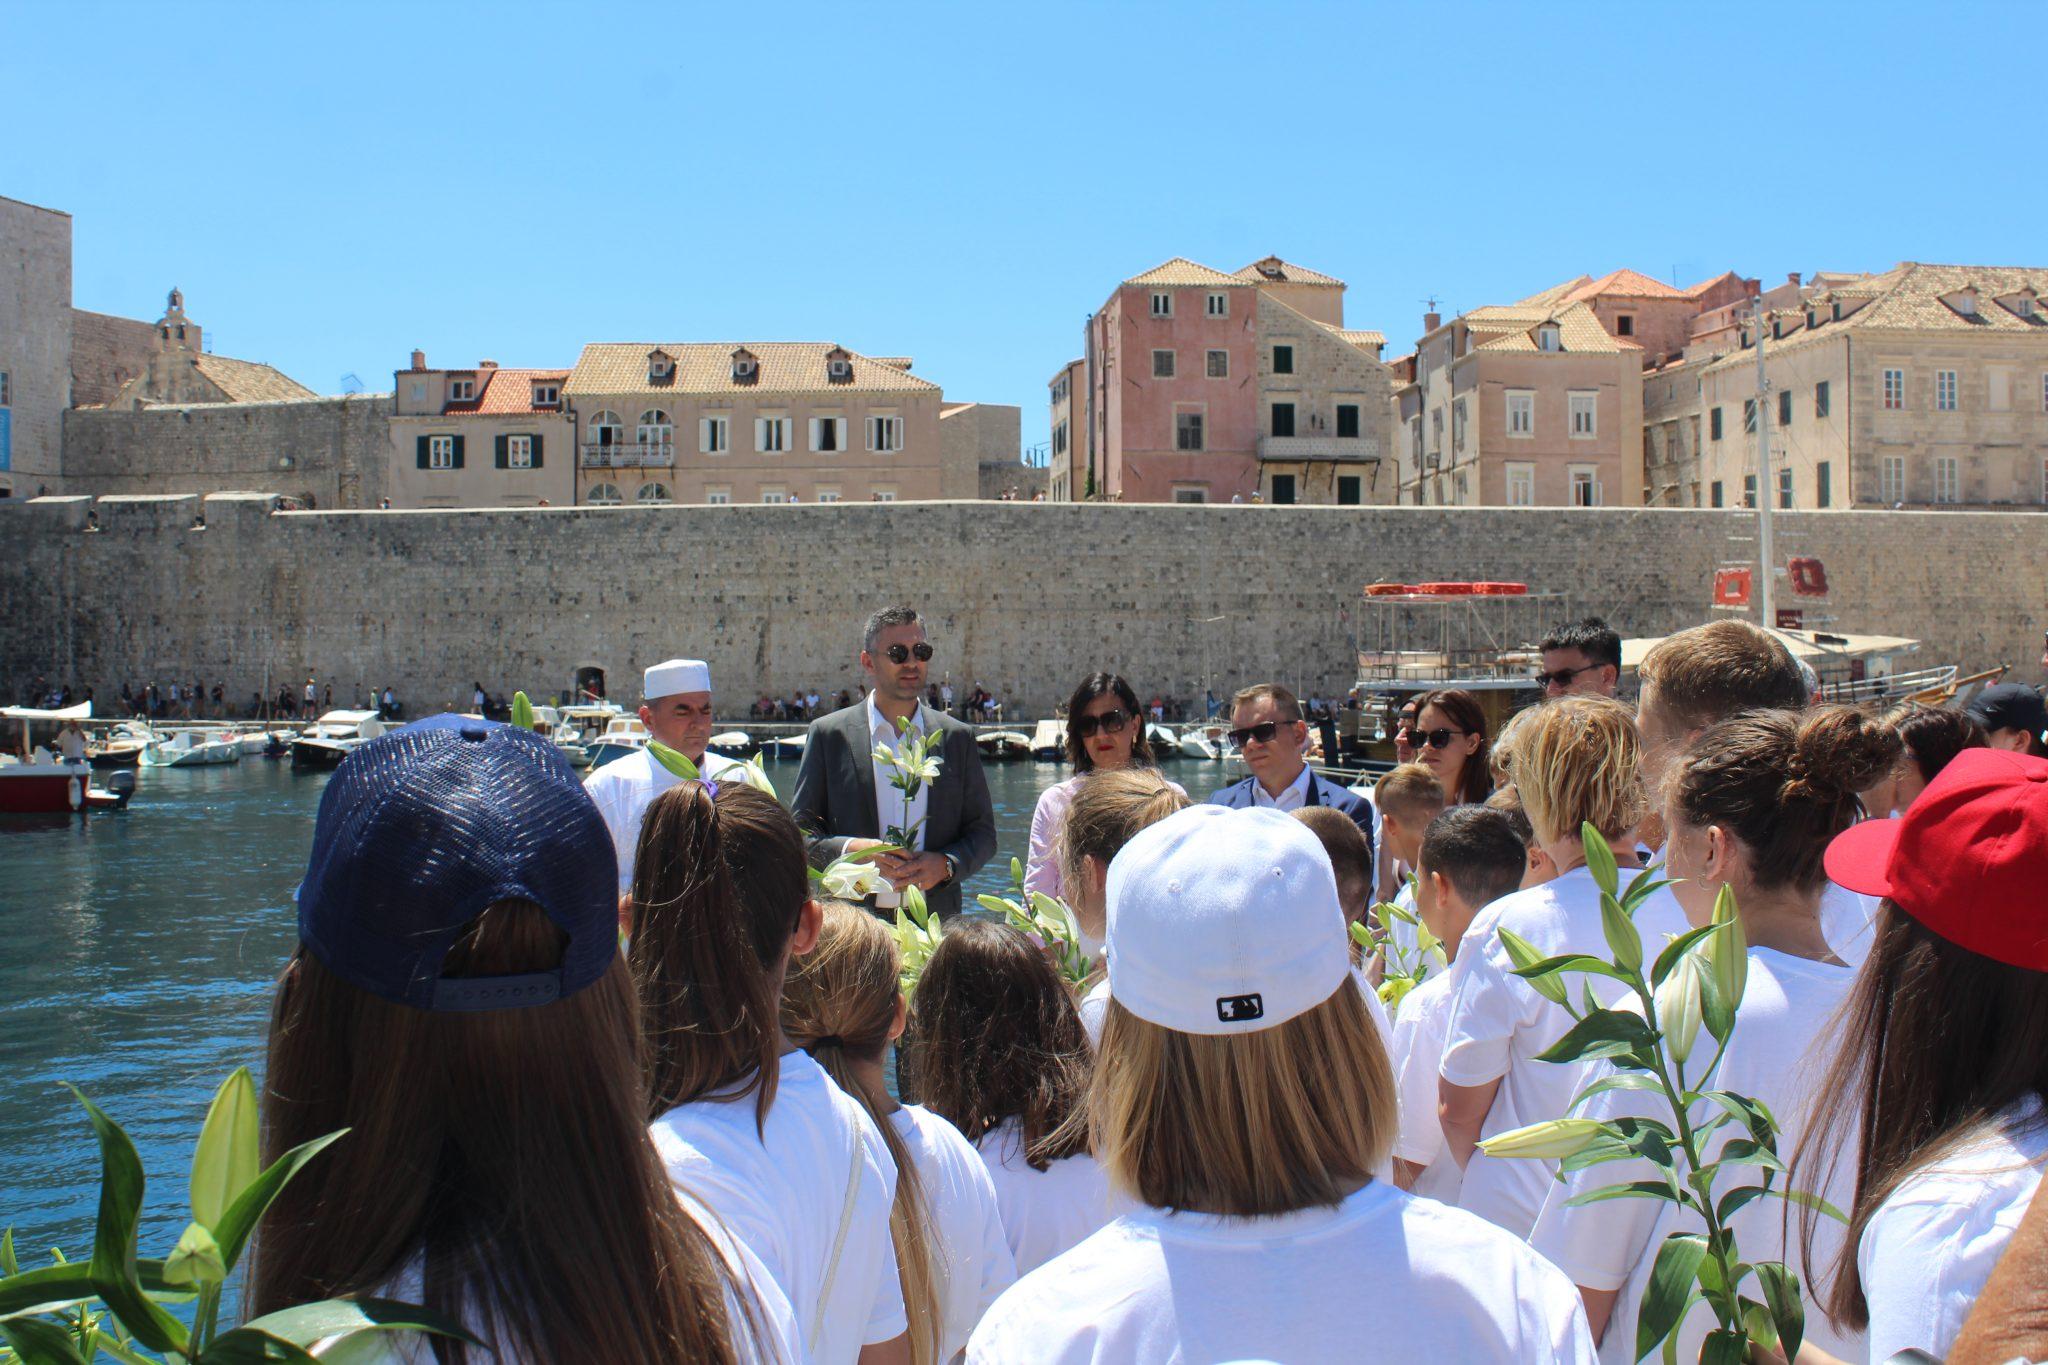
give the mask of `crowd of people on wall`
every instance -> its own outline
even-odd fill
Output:
[[[1843,1215],[1764,1198],[1722,1211],[1748,1260],[1782,1260],[1805,1293],[1806,1362],[1880,1362],[1909,1347],[1962,1362],[2048,1355],[2048,1201],[2033,1201],[2048,1149],[2048,720],[2030,688],[1992,687],[1965,710],[1830,706],[1778,636],[1730,619],[1671,635],[1648,652],[1624,703],[1618,636],[1595,619],[1542,642],[1542,699],[1496,724],[1471,692],[1429,689],[1397,703],[1392,771],[1351,786],[1315,767],[1312,707],[1277,682],[1243,688],[1221,708],[1247,775],[1198,802],[1154,763],[1143,690],[1108,670],[1081,678],[1063,710],[1069,778],[1043,791],[1031,822],[1024,886],[1065,902],[1092,968],[1081,978],[1031,932],[965,910],[962,885],[996,854],[996,819],[971,732],[929,677],[940,643],[910,606],[872,614],[856,643],[864,690],[815,715],[787,804],[708,751],[711,671],[686,658],[647,670],[648,756],[582,780],[549,744],[515,727],[444,715],[400,727],[351,754],[324,792],[298,907],[300,942],[276,990],[262,1118],[267,1156],[338,1128],[349,1133],[290,1185],[258,1229],[250,1296],[258,1312],[348,1293],[417,1301],[461,1320],[488,1348],[397,1335],[389,1360],[967,1362],[1635,1361],[1640,1309],[1669,1236],[1711,1231],[1665,1201],[1588,1197],[1617,1182],[1661,1179],[1643,1151],[1597,1166],[1487,1153],[1490,1138],[1568,1114],[1618,1122],[1645,1111],[1613,1059],[1550,1061],[1576,1011],[1522,972],[1527,955],[1608,960],[1603,861],[1668,877],[1632,910],[1645,955],[1712,922],[1726,892],[1747,943],[1746,979],[1714,1084],[1773,1114],[1785,1180]],[[1384,1009],[1388,960],[1434,942],[1442,962]],[[1677,1359],[1699,1360],[1716,1319],[1695,1300],[1677,1318]],[[870,868],[869,895],[829,894],[814,872]],[[898,919],[921,899],[933,929],[905,937]],[[1619,982],[1593,974],[1588,992],[1611,1005]]]

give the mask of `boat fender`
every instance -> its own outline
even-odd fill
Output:
[[[82,807],[84,799],[84,785],[82,779],[74,777],[68,780],[67,789],[69,804],[72,810],[76,811]]]

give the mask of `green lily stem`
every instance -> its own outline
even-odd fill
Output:
[[[1660,1042],[1652,1048],[1655,1074],[1666,1095],[1676,1121],[1680,1143],[1688,1165],[1687,1183],[1692,1187],[1701,1214],[1708,1227],[1707,1251],[1721,1268],[1722,1288],[1720,1294],[1704,1294],[1725,1330],[1743,1331],[1732,1254],[1732,1240],[1719,1220],[1711,1195],[1711,1175],[1702,1175],[1701,1142],[1693,1130],[1687,1106],[1682,1102],[1684,1071],[1682,1062],[1676,1063],[1680,1085],[1674,1085],[1666,1059],[1653,996],[1640,972],[1631,972],[1629,983],[1644,1005],[1647,1023]]]
[[[194,1325],[188,1357],[196,1360],[215,1337],[220,1301],[221,1286],[217,1284],[204,1285],[199,1289],[195,1308]]]

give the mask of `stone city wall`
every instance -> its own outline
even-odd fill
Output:
[[[1574,611],[1601,610],[1626,634],[1659,634],[1706,619],[1712,569],[1734,552],[1740,517],[1712,511],[1174,506],[950,503],[270,513],[262,498],[221,496],[201,502],[194,498],[50,501],[0,508],[0,686],[17,691],[38,673],[110,696],[146,678],[224,680],[234,698],[312,673],[335,686],[337,704],[390,684],[416,713],[467,701],[472,682],[546,697],[567,689],[578,666],[604,667],[615,699],[634,704],[645,665],[676,654],[708,658],[727,714],[739,714],[758,692],[856,687],[859,624],[873,606],[907,600],[933,618],[934,673],[1043,712],[1094,668],[1123,671],[1142,692],[1194,697],[1270,677],[1310,691],[1339,692],[1350,683],[1359,587],[1374,580],[1507,579],[1571,593]],[[1921,637],[1925,662],[2013,663],[2016,677],[2039,681],[2048,518],[1980,513],[1815,512],[1780,517],[1780,542],[1826,562],[1837,629]]]
[[[374,508],[385,494],[391,452],[389,431],[392,397],[387,393],[275,402],[168,406],[132,410],[74,409],[64,413],[63,492],[90,495],[204,494],[229,489],[265,490],[311,500],[319,508]]]

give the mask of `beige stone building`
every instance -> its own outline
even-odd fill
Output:
[[[1778,506],[1796,508],[1886,507],[2039,510],[2048,502],[2048,269],[1907,264],[1875,276],[1819,276],[1796,298],[1761,310],[1767,386],[1761,414],[1771,441],[1772,478],[1757,479],[1757,378],[1754,321],[1741,328],[1734,348],[1700,363],[1695,400],[1702,427],[1699,486],[1702,506],[1753,505],[1761,483],[1773,486]]]
[[[182,292],[174,287],[169,293],[165,314],[153,325],[154,343],[139,372],[126,379],[104,406],[116,409],[197,404],[280,402],[313,399],[320,396],[269,365],[206,353],[203,348],[203,328],[185,314]]]
[[[1085,409],[1086,361],[1076,358],[1060,368],[1049,382],[1050,427],[1047,496],[1051,502],[1083,501],[1090,493],[1086,475],[1088,467],[1088,428]]]
[[[429,369],[423,352],[413,351],[410,367],[394,374],[394,408],[390,423],[391,461],[386,494],[394,508],[525,507],[572,504],[576,495],[575,428],[564,407],[563,391],[570,371],[503,368],[487,359],[473,369]]]
[[[826,342],[766,343],[599,343],[586,345],[563,390],[577,445],[576,501],[595,504],[886,501],[938,498],[944,489],[940,386],[911,374],[909,358],[871,358]]]

